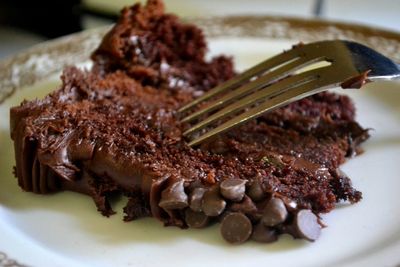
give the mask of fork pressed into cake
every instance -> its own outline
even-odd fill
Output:
[[[340,86],[345,89],[352,88],[358,89],[366,83],[372,81],[400,79],[400,65],[374,50],[364,45],[352,41],[340,40],[327,40],[306,44],[300,43],[289,50],[265,60],[231,79],[213,88],[206,93],[180,108],[179,112],[183,113],[208,100],[208,104],[182,119],[183,123],[196,120],[200,121],[182,134],[188,136],[221,121],[221,125],[202,133],[189,143],[190,147],[196,145],[240,125],[265,113],[317,93]]]

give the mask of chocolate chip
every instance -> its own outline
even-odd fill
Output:
[[[321,226],[318,222],[318,218],[317,217],[312,211],[307,209],[304,209],[299,211],[296,215],[295,220],[295,229],[296,229],[299,236],[310,241],[314,241],[319,237],[321,230]]]
[[[202,208],[203,212],[208,216],[217,216],[221,214],[225,208],[226,204],[225,200],[222,199],[219,193],[219,185],[218,187],[217,185],[212,187],[204,193],[203,197]]]
[[[255,178],[252,182],[249,188],[247,193],[250,198],[254,201],[260,201],[266,197],[266,193],[265,193],[259,180],[260,179]]]
[[[230,206],[229,210],[235,212],[239,212],[243,213],[247,215],[252,215],[256,213],[257,213],[257,208],[253,201],[252,202],[251,198],[245,195],[242,201],[238,203],[234,203]]]
[[[208,215],[207,217],[203,212],[197,212],[190,209],[186,209],[185,214],[185,220],[188,226],[194,228],[202,228],[208,225],[209,219]]]
[[[190,207],[193,211],[200,212],[202,211],[202,206],[203,196],[206,190],[205,188],[197,187],[199,188],[195,188],[190,194]]]
[[[277,240],[278,238],[278,234],[276,230],[270,227],[266,227],[263,223],[259,223],[253,227],[253,231],[251,237],[251,239],[257,242],[267,243],[271,243]]]
[[[239,244],[245,242],[250,236],[252,232],[252,224],[250,220],[243,214],[238,212],[234,212],[224,217],[224,218],[221,224],[221,233],[224,239],[230,243],[235,244]]]
[[[241,179],[230,178],[221,182],[220,186],[220,190],[223,197],[230,200],[237,202],[241,201],[243,198],[245,191],[245,187],[246,181]]]
[[[275,226],[285,221],[288,215],[288,213],[284,203],[281,199],[277,198],[272,198],[268,203],[265,208],[264,211],[262,218],[262,223],[266,226],[271,226],[269,227]]]
[[[295,212],[299,209],[298,206],[297,202],[294,201],[290,199],[285,198],[287,199],[281,199],[284,201],[286,209],[287,209],[290,214],[291,212]]]
[[[184,183],[183,179],[173,183],[161,192],[161,199],[159,203],[159,206],[164,209],[180,209],[184,208],[188,206],[188,198],[185,192],[184,191]]]

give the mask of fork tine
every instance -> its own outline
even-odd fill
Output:
[[[270,111],[290,103],[321,91],[325,90],[328,85],[327,83],[322,87],[319,80],[311,80],[311,81],[286,91],[283,93],[273,98],[269,99],[253,108],[237,116],[213,129],[198,137],[192,141],[187,145],[194,146],[203,142],[208,139],[209,139],[218,134],[220,134],[240,124],[257,117],[268,111]]]
[[[274,82],[287,76],[291,73],[306,66],[322,59],[322,58],[309,59],[303,58],[298,58],[295,60],[289,61],[289,63],[282,66],[272,71],[261,76],[255,80],[244,85],[224,95],[220,98],[210,103],[204,108],[197,111],[189,115],[181,120],[183,122],[189,122],[196,119],[200,116],[204,114],[215,110],[222,106],[228,102],[232,101],[246,94],[259,89],[267,86]]]
[[[207,126],[216,121],[224,118],[248,106],[266,98],[272,97],[284,91],[297,86],[316,78],[319,73],[325,69],[329,68],[329,66],[314,70],[316,69],[304,72],[300,74],[292,76],[288,78],[278,82],[247,96],[239,101],[233,103],[206,118],[206,119],[198,123],[183,133],[185,136],[190,134]]]
[[[182,107],[177,112],[181,113],[206,100],[218,94],[228,90],[241,84],[246,81],[250,80],[251,78],[260,74],[268,70],[278,66],[290,60],[293,60],[299,57],[296,49],[290,49],[292,50],[285,51],[264,61],[249,69],[237,76],[221,84],[199,97]]]

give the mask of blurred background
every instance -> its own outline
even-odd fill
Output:
[[[120,9],[125,6],[138,2],[134,0],[70,0],[66,1],[42,0],[31,1],[19,0],[0,0],[0,60],[38,43],[50,39],[91,28],[109,24],[115,21]],[[276,0],[177,0],[164,0],[167,11],[176,13],[180,16],[185,17],[219,16],[241,14],[290,16],[306,18],[317,18],[363,24],[396,31],[400,31],[400,0]]]

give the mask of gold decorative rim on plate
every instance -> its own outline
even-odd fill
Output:
[[[286,39],[308,42],[326,39],[347,39],[363,43],[390,57],[396,61],[400,61],[400,33],[361,25],[322,20],[272,16],[229,16],[225,17],[195,18],[186,20],[200,26],[208,37],[256,37]],[[0,104],[17,89],[29,85],[60,71],[67,65],[71,65],[89,58],[90,54],[99,43],[102,37],[110,27],[108,26],[77,33],[42,43],[0,62]]]

